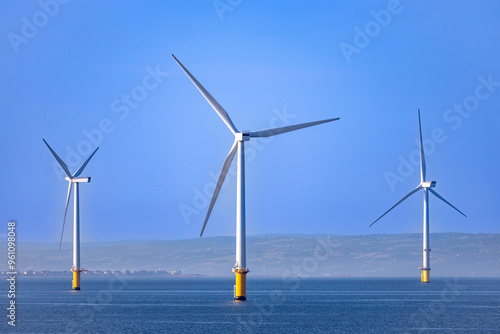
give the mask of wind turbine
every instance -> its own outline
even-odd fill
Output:
[[[467,216],[432,189],[436,186],[436,181],[426,181],[426,167],[421,127],[420,112],[418,108],[419,128],[420,154],[420,171],[421,181],[418,186],[373,222],[370,226],[374,224],[394,208],[402,202],[421,189],[424,189],[423,213],[423,265],[420,269],[422,270],[421,277],[421,283],[430,283],[430,256],[429,227],[429,192],[450,206],[464,216],[467,217]]]
[[[207,213],[200,235],[202,236],[217,198],[235,154],[238,150],[237,167],[237,199],[236,222],[236,262],[233,271],[236,277],[236,283],[234,289],[234,300],[246,300],[246,274],[250,271],[246,266],[246,248],[245,225],[245,174],[244,143],[252,138],[263,137],[268,137],[337,120],[340,118],[335,118],[312,122],[276,128],[257,131],[242,132],[238,131],[227,113],[223,108],[197,80],[177,59],[172,53],[172,56],[184,72],[228,127],[235,137],[234,142],[225,160],[212,198]]]
[[[73,251],[73,265],[72,269],[73,274],[72,289],[75,290],[80,290],[80,272],[83,271],[80,266],[80,228],[79,205],[79,183],[87,183],[91,181],[91,177],[79,177],[90,160],[99,148],[97,148],[89,157],[77,170],[72,176],[67,166],[44,139],[43,140],[67,176],[65,179],[69,182],[68,192],[67,194],[66,203],[59,249],[61,249],[66,217],[73,184],[75,184],[74,207]]]

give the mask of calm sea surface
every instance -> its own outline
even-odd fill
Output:
[[[500,333],[500,279],[432,278],[431,284],[421,284],[418,279],[328,278],[289,278],[284,281],[279,278],[270,279],[253,277],[248,275],[247,302],[232,302],[234,279],[196,278],[152,278],[128,277],[102,278],[82,277],[82,291],[71,291],[71,278],[18,278],[16,300],[16,328],[7,325],[7,285],[2,278],[0,298],[4,315],[0,328],[0,333],[221,333],[445,333]]]

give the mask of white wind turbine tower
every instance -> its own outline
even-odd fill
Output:
[[[421,283],[430,283],[430,256],[429,227],[429,192],[450,206],[461,214],[466,217],[467,216],[432,189],[436,185],[436,181],[426,181],[426,167],[421,127],[420,114],[420,110],[418,110],[419,126],[420,156],[420,167],[421,181],[418,186],[373,222],[370,226],[374,224],[385,215],[394,208],[409,197],[421,189],[424,189],[423,213],[423,265],[420,269],[422,270],[421,277]]]
[[[65,179],[69,182],[68,192],[67,194],[66,203],[59,249],[60,251],[62,242],[66,217],[73,184],[75,185],[74,206],[73,250],[73,268],[72,266],[73,277],[72,286],[73,290],[80,290],[80,273],[82,271],[80,264],[80,228],[79,205],[79,183],[86,183],[91,181],[91,177],[79,177],[90,160],[99,148],[97,148],[89,157],[77,170],[72,176],[67,166],[44,139],[43,140],[67,176]]]
[[[223,108],[184,66],[172,55],[175,60],[188,77],[217,113],[235,136],[234,142],[224,163],[212,198],[207,213],[200,236],[202,236],[213,208],[233,159],[238,150],[237,167],[237,197],[236,230],[236,263],[233,270],[236,276],[236,283],[234,289],[234,300],[246,300],[246,275],[249,271],[246,265],[246,248],[245,225],[245,171],[244,148],[244,142],[256,137],[268,137],[320,124],[337,120],[340,118],[335,118],[312,122],[258,131],[242,132],[238,131],[227,113]]]

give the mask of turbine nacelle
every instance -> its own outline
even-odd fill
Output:
[[[71,178],[67,177],[64,179],[70,182],[77,183],[87,183],[91,181],[91,177],[77,177]]]
[[[438,181],[425,181],[420,184],[421,188],[431,188],[436,186],[436,182]]]
[[[236,133],[235,136],[235,140],[239,142],[248,141],[250,140],[250,133]]]

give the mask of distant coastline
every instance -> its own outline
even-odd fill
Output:
[[[347,236],[319,234],[309,235],[287,235],[281,234],[249,236],[247,240],[249,276],[258,277],[419,277],[422,257],[422,233],[407,234],[380,234]],[[88,270],[85,276],[119,276],[181,277],[233,277],[232,268],[234,264],[235,238],[226,236],[162,241],[142,240],[82,243],[82,266]],[[500,277],[500,234],[435,233],[431,233],[431,268],[433,277]],[[17,270],[20,277],[31,276],[54,276],[69,275],[72,262],[72,247],[67,242],[59,252],[58,243],[20,242],[18,244]],[[6,262],[0,264],[0,271],[7,272]],[[5,242],[0,242],[0,248],[5,246]]]

